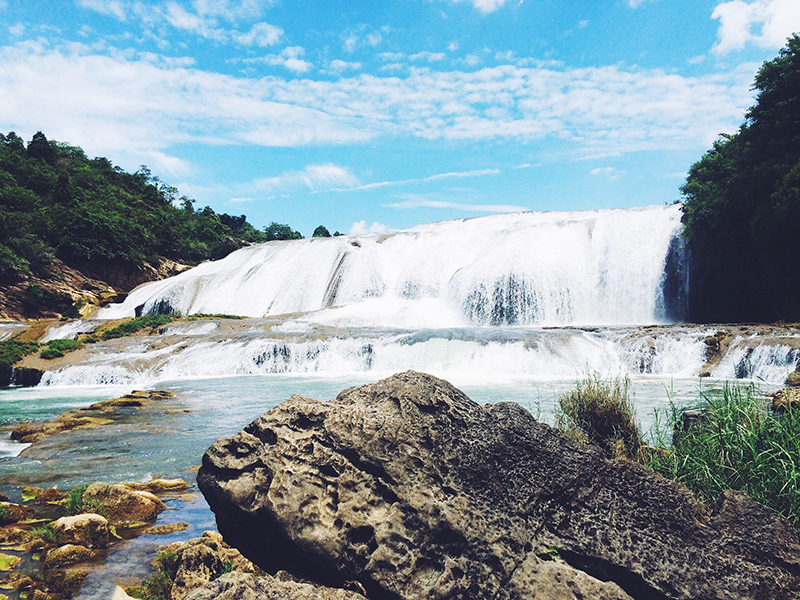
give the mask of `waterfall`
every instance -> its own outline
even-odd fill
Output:
[[[315,322],[412,329],[439,327],[528,325],[543,326],[649,324],[685,319],[685,297],[687,272],[680,263],[680,206],[576,212],[532,212],[497,215],[429,224],[394,233],[270,242],[244,248],[219,261],[206,263],[174,277],[135,289],[123,304],[102,310],[99,317],[109,318],[175,311],[183,314],[210,313],[258,317],[313,312]]]

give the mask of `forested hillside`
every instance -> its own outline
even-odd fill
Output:
[[[701,321],[800,321],[800,277],[796,268],[800,254],[800,36],[794,33],[776,59],[764,63],[755,80],[756,102],[746,114],[746,118],[736,134],[722,136],[702,158],[692,166],[682,191],[687,199],[684,206],[687,241],[697,264],[699,280],[694,282],[697,300],[693,319]]]
[[[49,283],[70,276],[73,288],[82,275],[111,284],[120,292],[153,276],[166,259],[192,265],[204,260],[220,258],[249,242],[267,241],[271,236],[254,228],[243,215],[218,214],[209,207],[196,211],[193,200],[179,196],[176,188],[166,184],[144,167],[133,173],[126,172],[104,158],[89,159],[81,148],[46,139],[44,134],[38,132],[28,144],[12,132],[0,137],[0,283],[4,304],[18,304],[26,315],[34,315],[42,311],[69,312],[76,295],[62,286],[58,292],[48,288]],[[87,289],[99,286],[83,282]]]

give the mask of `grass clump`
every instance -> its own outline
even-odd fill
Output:
[[[196,313],[188,317],[189,320],[202,319],[217,319],[240,320],[247,318],[239,315],[235,315],[220,313],[216,313],[212,314],[206,313]]]
[[[155,327],[169,323],[175,318],[171,315],[149,315],[133,318],[132,320],[107,330],[103,332],[103,339],[107,340],[132,335],[138,331],[145,328]]]
[[[605,381],[596,373],[591,374],[571,391],[559,397],[555,408],[556,426],[569,437],[581,443],[592,443],[600,447],[609,458],[625,457],[644,463],[646,454],[640,430],[636,423],[633,404],[629,394],[630,383],[628,377]]]
[[[45,543],[49,545],[53,545],[57,544],[57,537],[53,528],[49,524],[38,527],[35,527],[30,530],[30,535],[34,538],[42,540]]]
[[[64,356],[67,353],[81,348],[83,344],[79,340],[59,339],[48,341],[46,347],[41,350],[40,355],[42,359],[52,359]]]
[[[753,500],[769,507],[786,517],[796,526],[800,523],[800,408],[790,408],[783,414],[773,413],[766,402],[751,386],[729,385],[719,392],[703,392],[701,405],[691,410],[690,419],[686,415],[690,410],[669,409],[666,420],[667,431],[672,431],[672,453],[653,453],[649,464],[656,471],[687,486],[705,503],[713,503],[721,492],[728,489],[746,492]],[[667,446],[664,428],[656,429],[657,444]]]
[[[152,564],[155,569],[155,573],[149,578],[143,581],[142,585],[129,587],[125,590],[130,596],[142,600],[170,600],[175,577],[178,569],[178,555],[173,551],[166,550],[159,552]]]
[[[83,513],[85,507],[83,499],[83,494],[89,486],[84,484],[75,487],[69,492],[64,502],[64,508],[67,515],[75,515]]]

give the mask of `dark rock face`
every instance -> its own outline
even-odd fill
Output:
[[[256,420],[237,435],[217,441],[205,454],[197,482],[215,513],[224,539],[269,573],[281,569],[339,588],[347,581],[360,582],[371,600],[449,598],[529,599],[538,598],[679,599],[790,598],[800,586],[800,541],[787,521],[738,493],[723,494],[711,515],[685,488],[627,461],[608,461],[593,447],[579,447],[514,403],[479,406],[447,382],[425,374],[405,372],[374,384],[346,390],[330,403],[294,396]]]

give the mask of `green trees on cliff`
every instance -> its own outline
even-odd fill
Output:
[[[800,320],[800,276],[796,270],[800,252],[800,35],[794,34],[775,59],[764,63],[755,78],[756,102],[749,110],[737,134],[722,136],[702,158],[692,166],[682,190],[686,198],[684,208],[687,240],[697,263],[700,277],[699,301],[694,319],[704,321],[743,321]]]
[[[80,269],[93,265],[128,266],[147,261],[155,264],[162,257],[193,264],[206,259],[220,258],[246,242],[267,241],[265,233],[253,228],[244,216],[218,215],[210,207],[194,210],[193,200],[177,196],[177,189],[162,182],[144,166],[134,173],[128,173],[103,158],[89,159],[80,148],[49,140],[39,131],[27,145],[13,131],[7,135],[0,134],[0,284],[23,280],[32,274],[42,274],[55,256]]]

